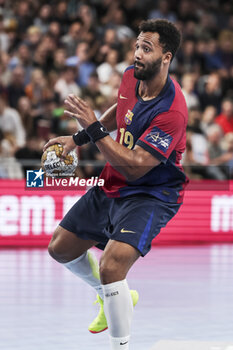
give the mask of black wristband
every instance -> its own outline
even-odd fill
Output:
[[[81,146],[89,142],[90,142],[90,138],[86,132],[84,128],[83,130],[82,130],[77,133],[73,135],[72,136],[74,141],[77,146]]]
[[[94,143],[99,140],[109,135],[109,134],[103,125],[98,121],[94,122],[94,123],[87,127],[86,132],[89,136],[92,142]]]

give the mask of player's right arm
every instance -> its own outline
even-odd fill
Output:
[[[44,151],[50,146],[58,143],[62,145],[63,146],[63,150],[62,157],[65,157],[70,151],[74,149],[77,145],[74,141],[72,134],[71,136],[60,136],[52,139],[47,142],[44,147],[43,150]],[[101,117],[100,121],[103,125],[109,132],[113,131],[117,129],[116,116],[117,103],[113,104],[108,110],[107,109]],[[82,132],[84,142],[83,143],[83,144],[89,142],[89,136],[87,140],[84,129]]]

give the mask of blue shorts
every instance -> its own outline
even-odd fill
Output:
[[[151,243],[154,237],[158,235],[160,231],[177,212],[181,204],[173,204],[164,202],[145,194],[137,194],[122,198],[108,198],[105,193],[98,186],[92,188],[76,202],[63,219],[60,224],[65,229],[74,233],[79,237],[85,240],[91,239],[99,242],[97,248],[104,249],[109,239],[127,243],[134,247],[140,252],[142,256],[146,255],[151,248]]]

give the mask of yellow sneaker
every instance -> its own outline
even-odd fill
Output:
[[[103,301],[97,293],[97,299],[94,304],[99,303],[100,307],[100,310],[97,316],[89,326],[88,329],[90,332],[94,334],[99,333],[105,331],[108,327],[107,322],[104,311],[103,302]],[[130,293],[131,293],[131,297],[133,302],[133,306],[135,306],[137,304],[139,297],[139,295],[137,291],[135,290],[131,290]]]

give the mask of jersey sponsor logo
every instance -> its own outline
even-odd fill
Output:
[[[166,153],[173,139],[174,138],[170,135],[166,133],[157,127],[154,127],[151,132],[147,135],[146,134],[145,140],[151,144],[153,146],[159,149],[163,152]]]
[[[120,99],[129,99],[121,94],[120,95]]]
[[[42,169],[38,170],[27,170],[26,179],[26,187],[34,188],[43,187],[44,187],[44,173]]]
[[[129,109],[125,115],[125,118],[124,118],[126,125],[130,125],[132,123],[132,119],[134,115],[134,113],[130,110]]]
[[[124,342],[120,342],[120,345],[124,345],[128,343],[128,341]]]
[[[120,232],[123,233],[137,233],[135,231],[127,230],[126,231],[123,227]]]

